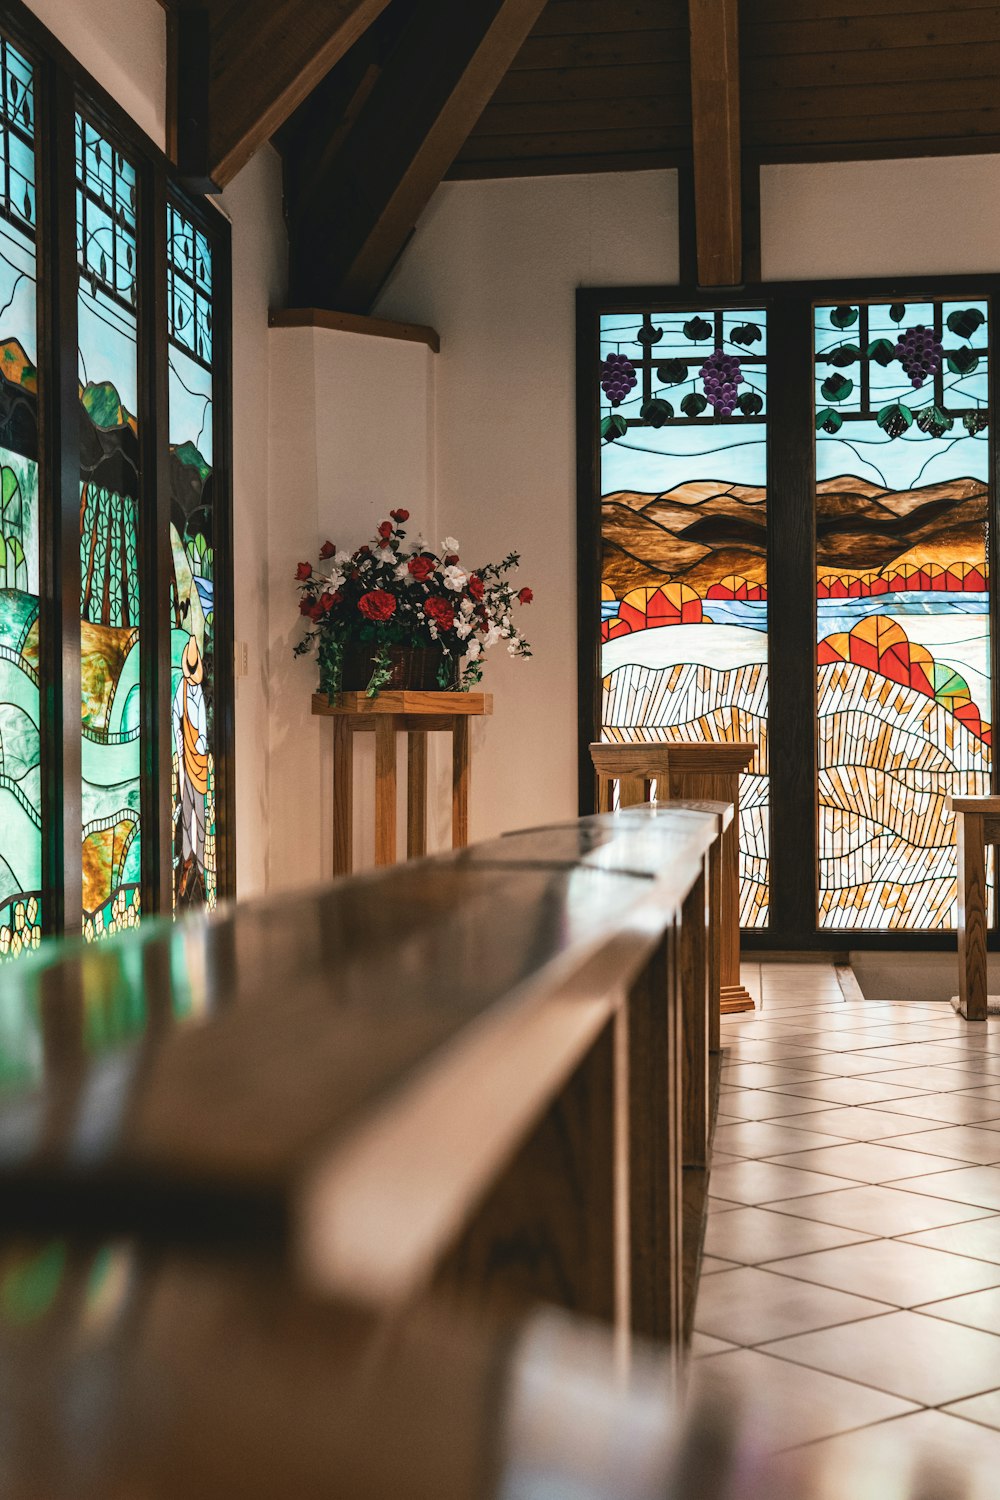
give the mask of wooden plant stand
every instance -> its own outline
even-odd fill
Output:
[[[598,778],[598,811],[611,811],[614,780],[620,782],[619,806],[631,806],[650,800],[650,783],[656,780],[658,801],[707,800],[731,803],[735,816],[723,835],[721,863],[721,970],[720,1007],[722,1015],[754,1010],[754,1001],[740,980],[739,869],[739,775],[749,767],[758,749],[754,742],[611,742],[591,743],[591,756]]]
[[[986,880],[986,846],[1000,843],[1000,796],[948,797],[945,806],[955,814],[958,858],[958,908],[959,1012],[969,1021],[986,1021],[988,1014]]]
[[[419,857],[427,852],[427,734],[432,731],[449,731],[453,742],[452,803],[452,847],[459,848],[467,845],[470,774],[470,719],[492,714],[492,694],[430,691],[383,691],[373,700],[361,692],[339,693],[332,703],[325,694],[313,694],[312,714],[334,719],[333,871],[336,876],[350,873],[353,867],[353,735],[357,732],[374,732],[376,745],[375,784],[375,865],[388,866],[396,862],[397,762],[396,736],[401,730],[407,732],[407,858]]]

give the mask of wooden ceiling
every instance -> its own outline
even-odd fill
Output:
[[[1000,5],[974,0],[740,0],[739,15],[743,152],[765,162],[1000,151]],[[449,175],[463,178],[639,168],[679,164],[692,149],[688,0],[548,0],[542,15],[458,155]]]

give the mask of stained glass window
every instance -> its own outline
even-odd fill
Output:
[[[134,166],[80,113],[76,125],[79,382],[81,409],[81,492],[80,525],[83,825],[83,930],[88,940],[135,925],[139,918],[141,846],[140,803],[139,489],[136,246],[136,176]]]
[[[759,754],[741,786],[741,920],[744,926],[765,927],[768,919],[767,636],[766,514],[767,406],[767,324],[764,310],[668,310],[603,315],[600,321],[603,737],[608,740],[755,740]]]
[[[38,423],[35,202],[35,96],[32,64],[5,39],[0,38],[0,168],[0,524],[0,960],[13,957],[39,944],[42,916],[39,647],[39,559]]]
[[[172,771],[174,907],[215,906],[217,894],[216,807],[214,508],[213,477],[213,328],[212,253],[208,240],[177,207],[168,205],[169,443],[171,486],[170,538],[173,563],[170,598]]]
[[[930,929],[956,925],[956,870],[953,824],[943,805],[947,794],[985,794],[991,790],[991,658],[986,537],[989,506],[988,382],[989,328],[987,302],[934,300],[816,307],[815,313],[818,632],[820,926],[825,928]]]

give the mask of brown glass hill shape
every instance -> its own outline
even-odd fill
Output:
[[[984,482],[968,477],[896,492],[848,476],[822,481],[817,485],[817,561],[820,566],[859,571],[880,569],[921,545],[933,546],[935,552],[947,551],[951,542],[957,560],[977,537],[982,541],[982,528],[988,514],[988,487]]]

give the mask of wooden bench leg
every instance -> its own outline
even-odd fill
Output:
[[[396,722],[392,715],[377,716],[375,729],[376,749],[375,825],[375,862],[377,866],[393,865],[396,860],[397,772],[396,751]]]
[[[452,823],[452,848],[462,848],[468,844],[470,767],[471,759],[470,734],[470,719],[466,716],[455,716],[453,727]]]
[[[680,939],[680,974],[684,1065],[683,1088],[683,1162],[686,1167],[705,1168],[708,1162],[709,1117],[708,979],[708,950],[706,918],[706,881],[704,872],[695,883],[683,905]]]
[[[956,816],[957,829],[959,922],[958,927],[959,989],[960,1011],[969,1021],[986,1021],[988,1010],[986,908],[986,859],[983,818],[977,814],[958,812]]]
[[[407,854],[409,858],[420,857],[426,853],[427,845],[427,733],[411,730],[408,734],[407,751]]]
[[[708,1045],[710,1053],[719,1053],[721,1049],[721,968],[722,934],[722,830],[720,819],[719,832],[709,851],[708,862],[708,993],[709,1015]]]
[[[347,717],[333,717],[333,872],[335,876],[351,873],[353,864],[353,731]]]

